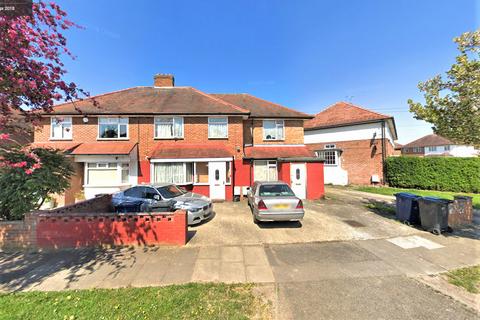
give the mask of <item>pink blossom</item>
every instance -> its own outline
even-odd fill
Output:
[[[42,167],[40,163],[36,163],[31,167],[34,169],[40,169]]]
[[[7,133],[3,133],[1,134],[0,135],[0,140],[6,140],[10,138],[10,135]]]
[[[33,172],[33,170],[32,169],[29,169],[25,170],[25,172],[27,175],[31,175]]]

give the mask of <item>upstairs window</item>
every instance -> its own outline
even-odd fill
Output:
[[[99,136],[98,134],[99,139],[128,139],[128,128],[129,118],[99,118]]]
[[[217,139],[228,138],[228,117],[209,117],[208,120],[208,137],[211,139]]]
[[[284,120],[264,120],[263,123],[263,136],[264,140],[284,140]]]
[[[72,139],[72,117],[52,117],[51,120],[51,136],[50,134],[51,139]]]
[[[155,117],[155,138],[160,139],[168,139],[183,138],[184,124],[183,117]]]

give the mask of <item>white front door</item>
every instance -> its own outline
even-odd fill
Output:
[[[306,197],[306,164],[304,163],[291,163],[290,171],[291,181],[291,187],[296,196],[300,198],[301,199],[305,199]]]
[[[209,162],[208,166],[210,197],[211,199],[220,200],[225,200],[225,194],[226,172],[226,162]]]

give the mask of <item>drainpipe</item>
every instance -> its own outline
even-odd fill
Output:
[[[382,168],[383,184],[385,185],[386,178],[386,174],[385,167],[386,169],[385,162],[386,158],[385,143],[385,120],[382,120]]]

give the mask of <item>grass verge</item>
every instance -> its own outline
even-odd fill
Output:
[[[391,206],[380,202],[371,202],[366,204],[365,203],[365,207],[373,211],[375,211],[382,214],[395,215],[396,212],[394,207]]]
[[[480,293],[480,266],[469,267],[455,270],[448,272],[446,275],[448,279],[449,283],[465,288],[468,292],[477,294]]]
[[[93,319],[97,320],[106,319],[248,319],[253,318],[266,319],[270,317],[269,306],[253,293],[253,285],[203,284],[192,283],[191,284],[162,287],[84,290],[53,292],[32,292],[4,294],[0,295],[0,319]]]
[[[454,195],[464,195],[473,197],[473,205],[476,209],[480,209],[480,194],[468,194],[464,193],[448,192],[429,190],[406,189],[385,187],[356,186],[352,189],[359,191],[367,192],[372,193],[384,195],[389,195],[393,196],[395,193],[402,192],[407,192],[415,194],[421,196],[427,196],[443,198],[448,199],[453,199]]]

